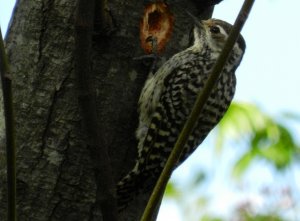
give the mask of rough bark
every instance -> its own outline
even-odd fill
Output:
[[[71,0],[39,0],[33,1],[19,0],[15,9],[10,29],[6,39],[6,46],[11,64],[14,94],[14,103],[16,115],[17,147],[17,184],[18,220],[25,221],[63,220],[68,221],[78,220],[83,221],[102,220],[101,211],[96,202],[96,189],[97,185],[88,149],[89,142],[82,126],[82,118],[79,110],[76,90],[76,81],[74,73],[74,15],[77,1]],[[143,54],[139,40],[139,20],[143,12],[145,1],[110,0],[108,5],[113,19],[114,30],[109,33],[97,33],[93,40],[92,68],[95,79],[99,122],[103,143],[108,149],[116,182],[133,167],[136,154],[136,143],[134,135],[134,131],[137,125],[137,102],[140,91],[147,76],[149,67],[132,59]],[[175,18],[175,27],[170,41],[163,55],[163,60],[168,58],[175,53],[187,47],[189,36],[189,32],[193,24],[183,8],[202,18],[210,17],[212,9],[196,8],[195,1],[184,1],[178,0],[170,2],[170,6]],[[5,220],[6,213],[5,165],[0,155],[0,220]],[[129,207],[122,216],[121,220],[138,220],[144,208],[147,199],[140,199]],[[3,137],[3,123],[0,122],[0,136]],[[2,141],[0,149],[2,155],[4,150]]]

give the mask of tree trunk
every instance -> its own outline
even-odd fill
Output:
[[[41,0],[35,1],[19,0],[16,5],[11,25],[6,40],[6,47],[10,61],[13,83],[17,139],[17,201],[18,221],[35,221],[58,220],[71,221],[78,220],[83,221],[102,220],[101,210],[96,202],[96,189],[97,185],[88,149],[89,142],[82,126],[82,118],[78,105],[76,82],[74,71],[74,18],[77,1],[71,0]],[[92,67],[96,88],[99,123],[103,143],[108,149],[116,182],[133,167],[136,155],[136,143],[134,134],[137,123],[137,101],[141,89],[149,71],[149,67],[132,59],[145,54],[140,47],[139,32],[139,24],[145,3],[141,1],[111,0],[108,5],[113,21],[113,31],[108,35],[103,33],[93,38]],[[200,14],[199,18],[207,18],[211,16],[212,8],[204,8],[204,4],[197,4],[193,1],[170,1],[170,7],[175,19],[175,24],[172,36],[163,55],[163,60],[188,46],[189,32],[194,24],[183,9],[185,9],[196,15]],[[1,155],[0,174],[0,220],[6,220],[6,186],[5,166]],[[138,220],[145,206],[147,199],[142,199],[129,207],[122,216],[121,220]],[[0,153],[4,153],[2,138]],[[4,130],[4,125],[0,123],[0,131]]]

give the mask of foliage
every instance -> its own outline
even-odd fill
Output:
[[[284,120],[286,116],[298,122],[300,118],[295,114],[283,115],[278,118],[273,118],[264,113],[256,106],[252,104],[242,103],[233,103],[225,116],[219,124],[216,136],[216,148],[221,149],[229,138],[237,142],[246,142],[248,149],[237,161],[233,170],[233,174],[237,177],[240,177],[255,159],[263,159],[275,166],[280,171],[286,168],[293,163],[296,157],[299,156],[300,148],[292,134],[291,130],[283,123],[282,124],[281,119]]]
[[[246,214],[240,214],[242,215],[238,218],[233,220],[240,221],[284,221],[281,218],[275,215],[256,215],[252,216],[251,214],[244,213]],[[225,219],[213,217],[209,216],[205,216],[201,218],[201,221],[222,221]]]
[[[292,113],[284,113],[277,117],[271,117],[254,104],[242,103],[233,103],[227,113],[218,126],[214,135],[217,152],[224,152],[228,144],[240,147],[245,147],[242,155],[238,156],[232,169],[232,173],[235,178],[241,179],[249,167],[256,162],[262,160],[273,166],[277,172],[282,173],[286,172],[288,168],[299,161],[299,152],[300,148],[297,142],[294,131],[291,129],[291,125],[299,126],[300,116]],[[235,207],[230,213],[229,219],[212,213],[209,209],[209,205],[213,203],[210,197],[202,189],[199,194],[199,187],[207,181],[207,176],[211,171],[205,171],[197,170],[184,187],[179,186],[177,182],[170,182],[167,187],[165,197],[170,200],[175,200],[185,218],[188,217],[186,220],[217,221],[229,220],[240,221],[259,221],[263,220],[274,221],[281,221],[285,220],[280,211],[294,210],[297,206],[297,202],[292,191],[289,186],[279,190],[278,187],[267,186],[263,189],[259,190],[260,196],[263,200],[261,205],[263,210],[257,208],[257,205],[250,199],[243,200],[236,202]]]

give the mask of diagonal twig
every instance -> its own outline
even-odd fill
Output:
[[[167,183],[175,166],[179,159],[181,153],[198,117],[201,112],[204,105],[210,94],[222,71],[236,41],[242,28],[245,23],[248,16],[253,5],[255,0],[245,0],[243,5],[235,22],[227,40],[221,53],[214,66],[210,75],[202,91],[198,96],[195,103],[191,113],[181,132],[177,141],[170,155],[154,189],[148,203],[146,207],[143,215],[141,221],[148,221],[152,220],[153,215],[156,210]]]

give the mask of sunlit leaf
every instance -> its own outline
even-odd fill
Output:
[[[254,160],[261,159],[266,160],[280,170],[285,168],[293,162],[295,154],[299,152],[299,146],[294,139],[290,130],[286,126],[281,123],[280,118],[273,118],[267,115],[256,106],[252,104],[241,103],[233,103],[219,125],[217,130],[216,141],[216,148],[220,149],[224,146],[224,142],[233,141],[237,142],[237,145],[243,143],[248,146],[248,151],[244,153],[236,163],[233,170],[233,174],[237,177],[241,176]],[[290,119],[294,119],[298,121],[298,115],[289,113]]]
[[[242,176],[245,171],[249,166],[253,159],[255,155],[254,156],[253,152],[248,152],[240,158],[236,163],[234,166],[232,173],[234,177],[239,178]]]
[[[221,148],[228,139],[234,140],[238,140],[245,139],[255,131],[257,131],[261,129],[269,119],[265,116],[262,113],[257,107],[251,104],[243,103],[232,103],[224,117],[219,124],[217,129],[216,144],[216,148]]]
[[[285,220],[280,217],[279,216],[270,214],[271,215],[255,215],[245,214],[245,216],[244,214],[242,218],[241,216],[241,220],[248,221],[283,221]]]
[[[221,221],[224,219],[218,218],[216,218],[211,216],[205,215],[207,216],[203,216],[201,219],[201,221]]]
[[[178,188],[177,187],[175,183],[173,182],[168,182],[164,195],[164,197],[176,199],[174,198],[178,198],[181,194],[181,190]]]

